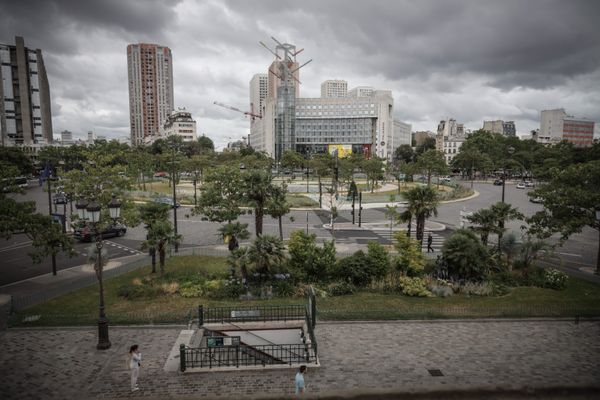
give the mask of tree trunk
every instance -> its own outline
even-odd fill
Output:
[[[149,251],[150,251],[151,260],[152,266],[152,272],[153,274],[156,273],[156,249],[153,247],[151,247]]]
[[[596,268],[596,275],[600,275],[600,240],[599,240],[598,249],[597,259]],[[600,227],[598,228],[599,234],[599,239],[600,239]]]
[[[430,186],[431,182],[431,171],[428,171],[427,178],[428,186]]]
[[[279,216],[278,219],[279,230],[280,238],[283,242],[283,238],[282,221],[282,216]]]
[[[262,202],[258,202],[255,208],[255,232],[257,237],[261,236],[263,232],[263,219],[264,211]]]
[[[144,191],[146,191],[146,187],[145,176],[143,172],[141,173],[142,183],[142,187]]]
[[[418,242],[419,240],[420,245],[420,249],[422,252],[423,236],[425,220],[425,219],[423,215],[418,215],[417,218],[417,228],[416,226],[417,232],[416,230],[417,236],[416,234]]]
[[[160,270],[160,274],[161,278],[164,274],[165,264],[166,253],[165,248],[165,244],[163,240],[161,240],[159,244],[159,254]]]

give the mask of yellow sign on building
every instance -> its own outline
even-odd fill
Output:
[[[339,158],[342,158],[352,154],[352,145],[340,144],[329,144],[328,147],[328,151],[331,155],[335,155],[336,150]]]

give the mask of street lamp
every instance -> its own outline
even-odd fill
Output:
[[[103,283],[103,276],[102,251],[103,246],[102,233],[100,226],[102,205],[93,199],[89,202],[84,199],[79,199],[76,205],[77,215],[83,220],[87,220],[94,226],[95,240],[97,254],[94,268],[99,284],[99,307],[98,330],[98,340],[97,349],[104,350],[111,347],[111,343],[109,339],[108,324],[108,320],[105,314],[105,309]],[[120,218],[121,212],[121,203],[114,195],[107,205],[110,218],[115,221]]]

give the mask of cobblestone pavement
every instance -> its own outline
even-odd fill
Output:
[[[590,387],[600,391],[600,322],[588,322],[524,320],[520,321],[456,321],[349,323],[319,323],[317,327],[321,368],[309,369],[306,378],[309,393],[318,396],[375,391],[420,392],[442,390],[508,389],[525,390],[553,387]],[[272,370],[187,374],[163,372],[163,364],[180,331],[177,327],[114,328],[110,330],[112,346],[108,351],[96,351],[96,330],[89,328],[34,330],[10,330],[0,334],[0,399],[134,398],[228,398],[291,397],[295,370]],[[129,393],[129,378],[125,363],[128,346],[138,343],[144,357],[139,382],[141,391]],[[434,377],[429,374],[428,369],[440,369],[444,376]]]

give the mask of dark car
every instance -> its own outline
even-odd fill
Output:
[[[87,242],[92,241],[95,237],[95,233],[94,229],[88,226],[83,226],[85,227],[76,228],[73,236],[80,241]],[[102,238],[117,237],[124,235],[126,232],[126,226],[119,224],[113,224],[105,228],[102,232]]]
[[[497,186],[501,186],[503,185],[503,181],[501,179],[498,179],[494,180],[493,184]]]

